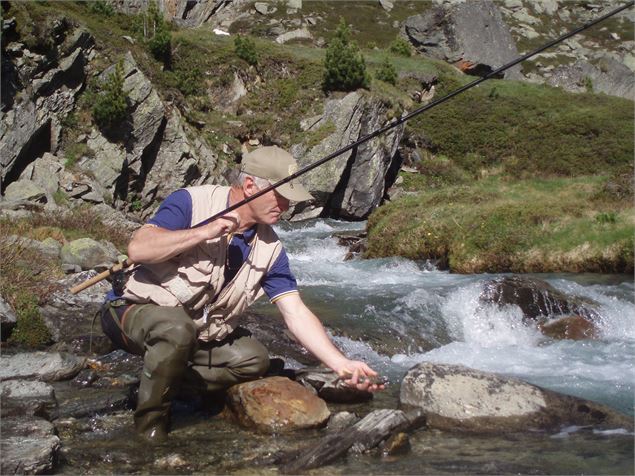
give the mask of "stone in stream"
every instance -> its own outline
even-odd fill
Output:
[[[517,305],[523,313],[523,319],[527,322],[536,322],[539,329],[547,336],[558,339],[580,339],[597,337],[598,331],[594,323],[600,320],[600,316],[596,309],[598,304],[591,300],[568,295],[556,289],[547,282],[536,279],[517,276],[511,276],[487,282],[480,297],[481,302],[498,304],[498,306]]]
[[[271,377],[235,385],[228,390],[227,397],[228,406],[232,413],[243,426],[265,433],[283,432],[301,429],[316,428],[325,425],[330,416],[330,412],[327,407],[325,402],[303,386],[284,377]]]
[[[2,457],[0,461],[0,473],[4,475],[15,474],[35,474],[50,473],[53,469],[57,452],[60,447],[60,440],[55,434],[55,428],[51,423],[41,418],[21,416],[23,417],[2,418],[0,422],[0,446]]]
[[[0,401],[1,405],[0,412],[2,418],[10,416],[37,416],[49,419],[57,404],[53,387],[46,383],[37,381],[21,380],[9,380],[0,383]]]
[[[0,356],[0,381],[19,379],[37,379],[43,381],[55,381],[69,379],[73,377],[83,369],[86,363],[86,359],[69,354],[61,353],[37,352],[24,353],[7,356]]]
[[[557,429],[565,425],[573,425],[633,429],[633,420],[605,405],[555,392],[514,379],[471,369],[463,366],[427,363],[421,363],[410,369],[402,381],[399,403],[406,408],[421,408],[425,413],[429,427],[445,430],[456,430],[479,433],[492,433]]]

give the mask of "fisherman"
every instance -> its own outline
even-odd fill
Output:
[[[207,185],[179,189],[165,200],[151,219],[134,233],[128,247],[129,260],[139,265],[119,291],[109,293],[101,315],[103,330],[118,347],[145,357],[134,418],[137,432],[149,441],[164,441],[168,434],[170,404],[177,388],[194,387],[209,392],[223,391],[231,385],[259,378],[268,371],[269,361],[267,349],[245,329],[238,326],[240,314],[264,293],[278,308],[288,328],[301,344],[327,366],[338,374],[347,385],[365,391],[374,392],[384,387],[372,382],[377,373],[364,362],[347,359],[333,344],[320,321],[302,301],[284,249],[272,228],[292,202],[306,201],[312,198],[301,184],[292,180],[202,226],[195,225],[294,173],[297,168],[296,160],[287,152],[276,146],[267,146],[244,154],[239,172],[231,187]]]

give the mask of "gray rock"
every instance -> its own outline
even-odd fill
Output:
[[[459,65],[466,72],[482,75],[516,58],[518,53],[508,28],[504,22],[498,9],[491,0],[477,0],[468,2],[441,6],[433,9],[426,13],[408,18],[404,23],[403,32],[421,53]],[[505,79],[521,79],[520,66],[515,66],[504,73]]]
[[[397,146],[403,134],[403,126],[400,126],[362,145],[356,150],[347,152],[306,174],[301,180],[315,198],[314,207],[325,207],[329,215],[345,218],[360,219],[367,217],[373,209],[380,204],[387,184],[385,178],[396,157]],[[320,131],[324,131],[324,136],[319,143],[309,149],[301,144],[292,147],[292,153],[297,157],[300,166],[306,166],[374,131],[387,122],[387,106],[380,100],[358,92],[351,92],[341,99],[328,100],[325,104],[324,113],[318,120],[312,119],[309,123],[305,122],[304,126],[308,133],[320,135]]]
[[[18,418],[3,418],[0,423],[1,429],[1,437],[2,457],[0,461],[0,471],[3,475],[14,474],[35,474],[50,473],[53,469],[57,452],[60,447],[60,440],[55,434],[55,428],[51,423],[41,418],[29,417],[20,417]]]
[[[633,100],[635,96],[635,77],[628,67],[611,58],[607,57],[601,59],[596,66],[584,61],[578,61],[572,65],[558,67],[554,70],[552,76],[548,79],[548,84],[573,92],[585,92],[589,89],[593,92],[599,92]]]
[[[0,332],[2,335],[2,340],[6,340],[6,338],[10,335],[11,331],[17,322],[17,317],[10,305],[6,302],[2,296],[0,296]]]
[[[379,0],[380,3],[382,7],[385,11],[389,12],[393,9],[394,5],[394,2],[391,0]]]
[[[255,2],[254,4],[254,8],[258,13],[262,15],[266,15],[271,12],[269,8],[269,4],[268,4],[264,2]]]
[[[332,415],[329,420],[326,428],[328,432],[336,433],[346,429],[352,426],[357,423],[360,419],[356,414],[346,411],[342,411]]]
[[[24,416],[22,415],[45,417],[43,418],[50,419],[55,410],[57,403],[54,390],[52,386],[46,383],[38,381],[20,380],[9,380],[0,383],[1,414],[3,419],[9,416]]]
[[[309,30],[305,28],[301,28],[295,30],[284,33],[276,37],[275,41],[280,44],[283,44],[287,42],[292,40],[305,39],[312,40],[313,37]]]
[[[34,352],[32,353],[23,353],[10,356],[4,355],[0,356],[0,381],[20,379],[37,379],[43,381],[54,381],[67,379],[71,378],[79,372],[85,365],[85,359],[69,354],[41,352]]]
[[[5,190],[5,198],[10,201],[20,201],[24,200],[34,202],[47,203],[47,192],[43,187],[29,180],[19,180],[9,184]]]
[[[92,269],[102,264],[107,263],[107,264],[116,263],[119,255],[115,247],[111,243],[104,241],[98,242],[90,238],[81,238],[72,241],[64,245],[61,250],[60,256],[64,264],[74,264],[80,266],[82,270]]]
[[[607,428],[633,428],[633,420],[604,405],[550,391],[521,381],[471,369],[462,366],[422,363],[409,370],[402,381],[400,393],[400,404],[406,408],[417,407],[424,411],[429,427],[447,430],[456,430],[481,433],[494,433],[554,429],[567,425],[590,425]]]
[[[60,252],[62,245],[56,240],[52,238],[47,238],[43,241],[39,241],[24,237],[15,235],[11,235],[0,240],[0,242],[14,246],[27,248],[33,250],[42,255],[48,260],[55,260],[59,259]]]

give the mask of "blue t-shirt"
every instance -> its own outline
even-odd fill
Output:
[[[192,214],[192,202],[190,194],[184,189],[179,189],[167,197],[160,206],[155,215],[150,219],[148,223],[170,230],[190,229]],[[262,279],[261,285],[272,303],[285,294],[292,292],[297,292],[297,282],[290,269],[288,257],[283,247],[280,254],[272,266]],[[251,248],[251,241],[254,237],[256,232],[255,226],[240,234],[234,234],[227,250],[228,256],[225,268],[225,284],[230,282],[236,274],[244,261],[248,258]]]

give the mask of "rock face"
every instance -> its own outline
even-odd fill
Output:
[[[303,386],[284,377],[271,377],[233,386],[228,390],[227,401],[230,408],[240,423],[249,428],[253,428],[265,433],[290,431],[299,429],[316,428],[325,425],[330,416],[330,412],[324,402]]]
[[[518,57],[517,49],[507,26],[503,21],[498,7],[491,0],[479,0],[439,6],[426,13],[408,18],[403,27],[403,32],[419,52],[455,64],[465,72],[482,76]],[[521,79],[520,67],[516,66],[503,73],[506,79]]]
[[[314,206],[322,209],[322,214],[347,219],[364,219],[381,203],[385,191],[395,178],[390,173],[399,166],[396,152],[403,133],[402,125],[343,154],[306,174],[301,180],[316,199]],[[387,123],[387,107],[382,101],[359,92],[353,92],[340,99],[335,99],[325,102],[324,115],[303,121],[302,125],[307,134],[316,136],[319,141],[318,145],[300,144],[292,147],[292,152],[301,167],[312,163],[378,129]]]
[[[87,145],[100,159],[79,161],[78,167],[96,177],[101,188],[105,189],[112,197],[115,208],[136,212],[142,219],[150,214],[155,201],[161,201],[171,192],[181,187],[200,184],[210,179],[216,168],[216,157],[199,139],[192,142],[187,138],[181,117],[177,110],[168,111],[151,83],[138,67],[132,55],[129,51],[123,62],[125,79],[123,87],[129,98],[130,106],[130,121],[116,132],[125,138],[125,146],[106,136],[94,127],[87,140]],[[115,64],[101,73],[104,80],[114,69]]]
[[[0,183],[3,193],[7,184],[14,181],[34,159],[56,148],[61,128],[61,122],[74,107],[78,95],[84,85],[86,78],[85,67],[94,43],[93,38],[85,31],[72,28],[71,24],[63,18],[50,23],[51,35],[54,42],[50,55],[46,56],[29,51],[22,43],[12,43],[3,48],[2,56],[3,70],[3,91],[5,87],[5,71],[11,72],[12,81],[7,82],[7,86],[12,85],[2,95],[2,115],[0,131]]]
[[[8,336],[13,328],[17,322],[17,317],[14,311],[4,299],[0,295],[0,332],[5,340],[7,335]]]
[[[422,363],[409,370],[402,383],[399,402],[406,407],[420,407],[425,413],[429,427],[447,430],[457,430],[481,433],[555,429],[567,424],[600,426],[606,428],[633,428],[633,420],[603,405],[550,391],[520,381],[470,369],[462,366]]]
[[[598,92],[633,100],[635,96],[635,76],[629,68],[614,59],[606,57],[600,60],[597,66],[585,61],[578,61],[571,65],[558,66],[546,83],[559,87],[572,92]]]

